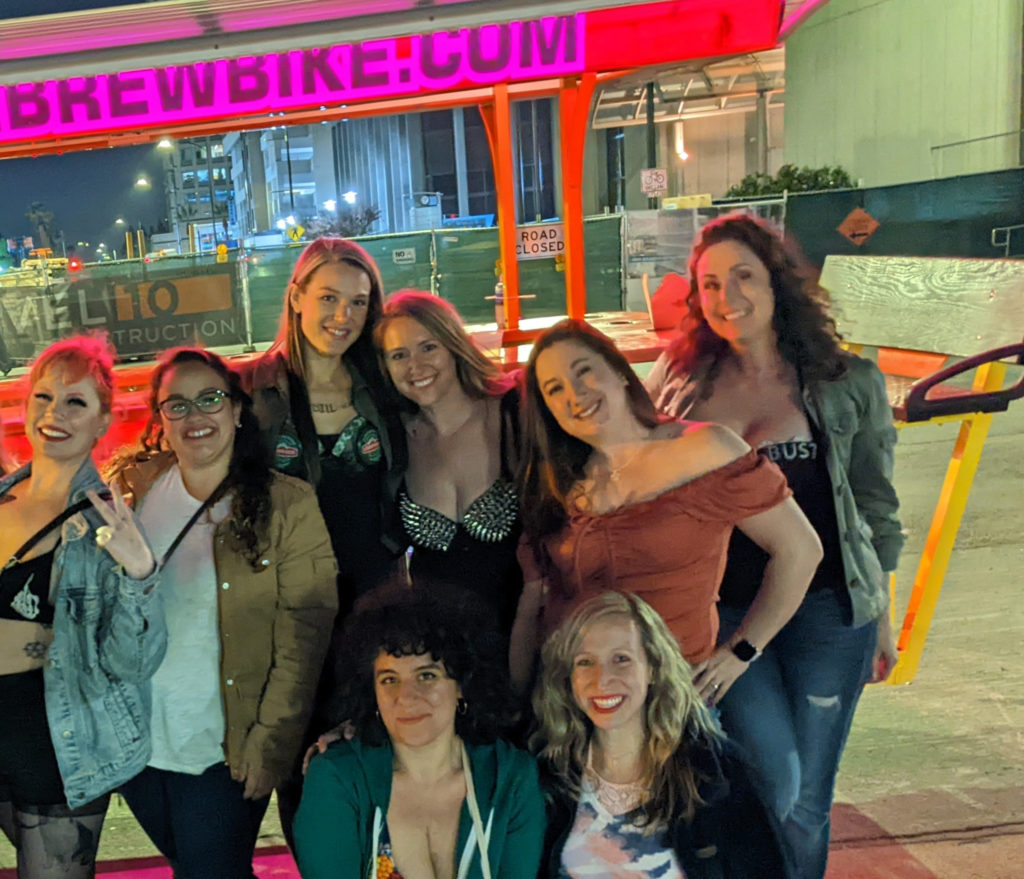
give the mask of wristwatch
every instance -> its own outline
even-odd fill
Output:
[[[747,663],[757,660],[762,654],[762,650],[756,647],[745,639],[741,639],[731,645],[731,649],[735,656],[743,662]]]

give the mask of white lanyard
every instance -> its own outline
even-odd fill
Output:
[[[484,879],[492,879],[488,856],[489,841],[493,823],[494,811],[493,806],[490,812],[486,828],[483,824],[476,796],[470,762],[464,744],[460,744],[462,761],[467,790],[467,803],[470,813],[473,827],[465,846],[460,861],[457,879],[466,879],[472,859],[474,849],[479,847],[482,872]],[[384,813],[379,806],[375,808],[370,862],[367,871],[367,879],[376,879],[377,855],[380,835],[383,827]]]
[[[483,824],[477,801],[469,758],[463,742],[461,746],[463,768],[467,789],[467,803],[473,823],[473,829],[464,848],[457,875],[458,879],[466,879],[472,858],[474,846],[478,846],[480,851],[481,868],[484,879],[492,879],[488,856],[489,840],[493,822],[494,812],[493,806],[490,812],[486,829]]]

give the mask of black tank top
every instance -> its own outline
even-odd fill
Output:
[[[811,440],[785,442],[761,447],[758,452],[776,464],[784,473],[796,501],[818,534],[824,550],[824,556],[810,584],[809,591],[832,589],[845,593],[845,579],[831,482],[827,467],[827,440],[812,426]],[[727,606],[745,608],[751,603],[762,581],[769,555],[737,528],[730,539],[726,568],[720,589],[720,601]]]
[[[51,571],[56,548],[48,552],[0,571],[0,619],[34,622],[46,626],[53,625],[54,609],[49,602]]]

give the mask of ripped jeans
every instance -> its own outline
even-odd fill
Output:
[[[824,879],[828,854],[830,814],[836,774],[859,697],[871,674],[872,659],[877,640],[877,624],[873,621],[859,628],[850,628],[851,610],[834,591],[826,590],[809,593],[794,616],[720,701],[722,726],[730,737],[745,753],[760,784],[762,796],[778,818],[799,879]],[[720,605],[719,644],[730,638],[747,610]]]

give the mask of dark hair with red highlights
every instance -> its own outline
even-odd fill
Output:
[[[252,398],[243,390],[239,374],[223,359],[213,352],[198,348],[181,347],[165,351],[152,372],[149,399],[150,416],[140,439],[140,447],[134,455],[136,460],[144,460],[166,449],[163,426],[159,410],[160,392],[167,374],[180,365],[195,363],[208,367],[223,380],[232,402],[239,405],[239,424],[236,428],[226,487],[231,491],[231,531],[249,564],[258,571],[260,558],[267,541],[271,512],[269,488],[273,478],[273,472],[254,411]]]
[[[73,336],[53,343],[40,353],[31,366],[28,379],[29,387],[33,386],[46,371],[56,368],[62,370],[64,380],[70,384],[89,376],[93,380],[103,413],[111,412],[115,383],[113,368],[116,354],[106,333],[98,332]]]
[[[536,369],[539,354],[560,342],[575,342],[583,345],[604,359],[613,370],[625,380],[627,401],[633,416],[645,427],[654,428],[660,423],[654,407],[643,385],[626,359],[609,338],[582,320],[564,319],[542,333],[536,340],[525,371],[525,397],[522,416],[524,445],[518,483],[525,532],[532,541],[560,530],[567,520],[567,497],[573,485],[584,477],[584,466],[594,450],[589,444],[565,432],[549,409],[538,384]]]
[[[747,214],[730,214],[711,221],[704,227],[689,257],[690,290],[687,299],[688,313],[680,323],[680,333],[667,349],[671,372],[695,375],[701,379],[705,393],[709,393],[720,362],[731,353],[728,343],[717,335],[708,324],[701,309],[697,265],[702,255],[709,247],[729,240],[748,247],[768,270],[775,301],[772,323],[780,356],[796,368],[802,384],[836,380],[845,374],[846,366],[839,335],[827,307],[827,294],[819,285],[813,269],[803,260],[795,244],[787,241],[765,221]]]

